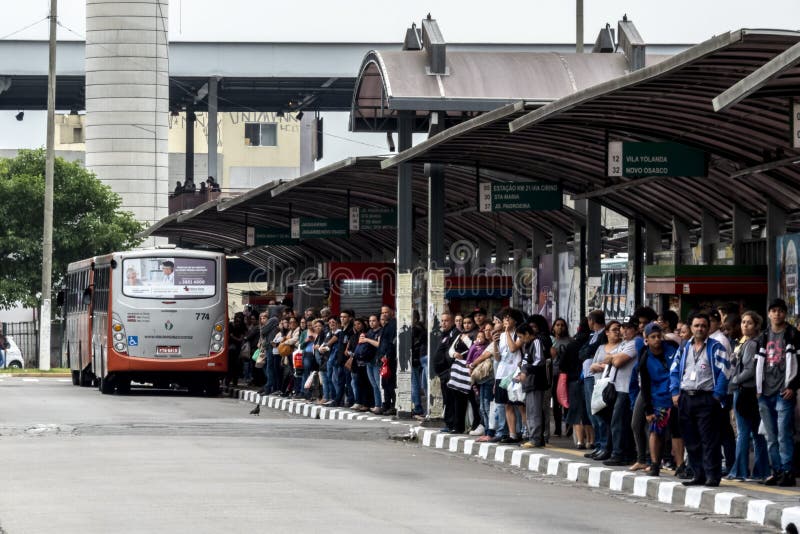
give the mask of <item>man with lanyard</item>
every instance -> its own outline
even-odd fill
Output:
[[[441,335],[438,346],[434,354],[431,362],[434,373],[439,376],[444,408],[444,416],[445,426],[440,432],[452,432],[455,427],[455,413],[454,398],[451,391],[447,386],[450,374],[450,368],[452,363],[452,359],[449,354],[449,350],[454,341],[459,334],[459,332],[455,327],[454,319],[451,313],[447,312],[440,315]]]
[[[710,322],[708,315],[702,313],[691,316],[690,325],[693,338],[680,351],[673,361],[670,376],[670,389],[674,406],[679,409],[683,437],[695,478],[682,484],[688,486],[699,486],[718,487],[721,478],[720,421],[724,414],[721,403],[726,395],[730,365],[725,348],[717,341],[708,337]]]
[[[586,457],[602,461],[610,459],[611,451],[605,451],[608,434],[608,429],[606,423],[591,412],[591,399],[595,381],[593,375],[589,370],[598,347],[608,342],[605,332],[605,317],[602,310],[594,310],[587,315],[589,329],[593,331],[586,343],[579,351],[579,357],[582,362],[582,373],[584,384],[584,396],[587,412],[595,432],[595,439],[594,450],[583,455]]]
[[[641,381],[641,396],[643,404],[643,409],[650,433],[649,442],[650,455],[652,462],[648,475],[653,476],[659,476],[662,456],[664,436],[668,429],[675,431],[679,424],[678,412],[672,409],[672,401],[670,397],[670,368],[675,357],[676,349],[671,345],[663,343],[662,330],[658,323],[652,322],[645,326],[644,330],[646,347],[639,362]],[[672,432],[673,440],[681,434]],[[682,465],[683,461],[682,455],[677,461]]]
[[[769,456],[773,474],[765,481],[765,485],[795,486],[795,479],[792,468],[793,450],[795,391],[800,385],[798,378],[798,364],[796,350],[798,331],[786,322],[787,306],[783,299],[775,299],[770,304],[768,312],[770,327],[764,331],[758,339],[758,353],[756,357],[756,385],[758,396],[759,411],[766,431]]]

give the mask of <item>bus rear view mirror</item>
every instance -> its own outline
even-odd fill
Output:
[[[88,306],[91,302],[92,295],[92,291],[90,287],[88,287],[84,290],[82,298],[82,304]]]

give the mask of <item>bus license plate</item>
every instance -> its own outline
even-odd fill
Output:
[[[165,355],[180,354],[180,346],[157,346],[156,354]]]

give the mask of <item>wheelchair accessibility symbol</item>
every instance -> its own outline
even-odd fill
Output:
[[[128,336],[128,345],[133,347],[134,346],[138,346],[138,336]]]

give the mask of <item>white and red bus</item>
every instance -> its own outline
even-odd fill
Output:
[[[173,384],[187,387],[194,393],[218,394],[221,379],[227,371],[227,308],[225,256],[219,253],[168,248],[110,253],[69,264],[63,299],[66,323],[63,349],[70,363],[73,384],[87,386],[95,384],[104,394],[128,391],[132,382],[152,384],[157,387],[167,387]]]

